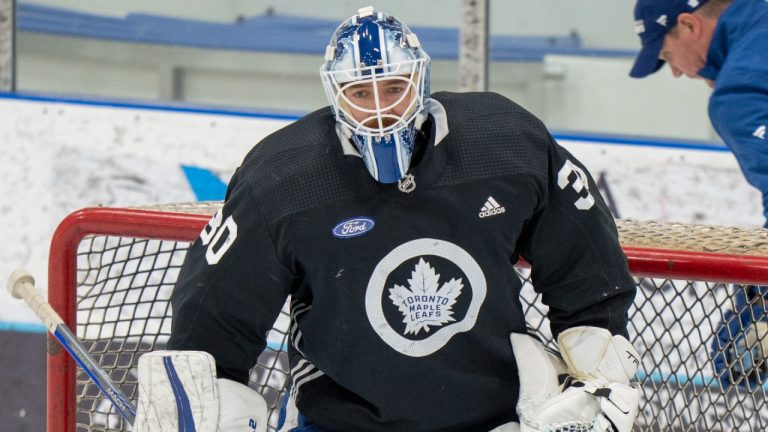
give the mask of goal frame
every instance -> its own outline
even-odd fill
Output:
[[[73,212],[60,223],[53,235],[50,249],[48,272],[48,301],[71,329],[77,329],[77,249],[81,240],[88,235],[104,235],[149,238],[163,240],[193,242],[210,219],[211,214],[199,214],[139,209],[92,207]],[[768,256],[741,254],[733,254],[632,246],[622,246],[633,276],[655,278],[766,285],[768,281]],[[76,364],[49,334],[47,360],[47,432],[75,432],[75,422],[62,420],[76,416]]]

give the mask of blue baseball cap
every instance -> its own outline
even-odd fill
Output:
[[[635,29],[641,40],[642,47],[629,74],[633,78],[642,78],[655,72],[663,66],[664,62],[659,57],[666,33],[677,24],[677,19],[680,14],[693,12],[705,4],[708,0],[637,0],[634,13],[635,21]]]

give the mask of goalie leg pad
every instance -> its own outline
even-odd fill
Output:
[[[215,363],[209,354],[202,352],[180,351],[155,351],[142,356],[138,363],[138,398],[137,415],[133,430],[137,432],[147,432],[171,430],[185,431],[192,430],[203,432],[215,432],[219,415],[219,398],[216,377]]]
[[[142,356],[138,363],[138,381],[139,393],[137,415],[133,430],[137,432],[178,431],[213,432],[244,431],[267,432],[269,411],[265,401],[258,393],[246,386],[229,380],[216,378],[216,370],[214,358],[209,353],[194,351],[155,351]]]

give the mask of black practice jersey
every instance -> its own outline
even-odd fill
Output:
[[[636,293],[612,217],[585,167],[555,142],[539,119],[507,99],[492,93],[436,93],[430,101],[430,118],[422,128],[425,148],[409,171],[409,181],[388,185],[376,182],[368,173],[360,157],[341,144],[330,108],[318,110],[265,138],[247,156],[230,183],[222,211],[214,217],[190,249],[172,299],[174,315],[170,349],[205,350],[215,357],[220,375],[244,382],[265,346],[266,335],[290,295],[292,325],[289,355],[298,410],[312,422],[333,431],[481,431],[518,418],[515,411],[519,383],[509,333],[526,331],[519,295],[522,284],[513,267],[522,256],[530,265],[533,283],[548,308],[553,334],[577,325],[599,326],[626,336],[627,311]]]

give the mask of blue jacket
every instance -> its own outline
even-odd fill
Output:
[[[699,71],[699,75],[715,82],[714,91],[709,100],[709,115],[715,130],[734,154],[748,182],[763,193],[764,214],[768,220],[768,129],[768,0],[734,0],[719,18],[709,49],[706,65]]]

